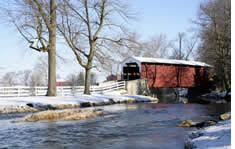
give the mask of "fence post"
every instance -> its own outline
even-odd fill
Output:
[[[118,89],[119,84],[116,80],[116,89]]]
[[[35,92],[35,96],[37,96],[37,91],[38,93],[37,88],[38,87],[34,87]]]
[[[64,91],[62,86],[61,89],[61,96],[64,96]]]
[[[20,97],[20,88],[18,86],[17,91],[17,96]]]

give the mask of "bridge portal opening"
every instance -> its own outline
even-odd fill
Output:
[[[123,79],[126,80],[133,80],[140,79],[140,69],[138,64],[136,63],[126,63],[123,67]]]

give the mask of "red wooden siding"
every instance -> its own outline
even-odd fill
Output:
[[[202,67],[186,66],[178,65],[174,65],[154,64],[141,64],[141,78],[147,78],[148,80],[149,86],[150,88],[163,87],[193,87],[205,85],[208,80],[208,76],[206,79],[204,68]]]

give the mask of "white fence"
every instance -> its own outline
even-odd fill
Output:
[[[31,87],[21,86],[18,86],[14,87],[0,87],[0,97],[15,97],[32,96],[45,96],[47,91],[47,87]],[[94,93],[95,92],[100,93],[104,93],[109,92],[120,89],[125,89],[125,81],[120,81],[122,82],[115,82],[111,84],[106,85],[92,86],[91,85],[90,91]],[[66,96],[73,95],[77,93],[83,93],[84,89],[84,86],[58,86],[57,89],[57,95],[60,96]]]

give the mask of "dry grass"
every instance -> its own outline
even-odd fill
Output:
[[[74,104],[76,105],[70,104],[64,104],[60,105],[55,105],[53,106],[57,109],[64,109],[75,108],[79,108],[80,106],[80,104]]]
[[[103,113],[102,111],[88,110],[89,109],[79,110],[74,110],[68,109],[66,110],[57,110],[51,111],[53,110],[44,111],[40,112],[25,116],[23,119],[23,121],[29,122],[33,122],[42,120],[55,121],[68,121],[77,120],[81,120],[93,117],[100,115],[104,114]]]

